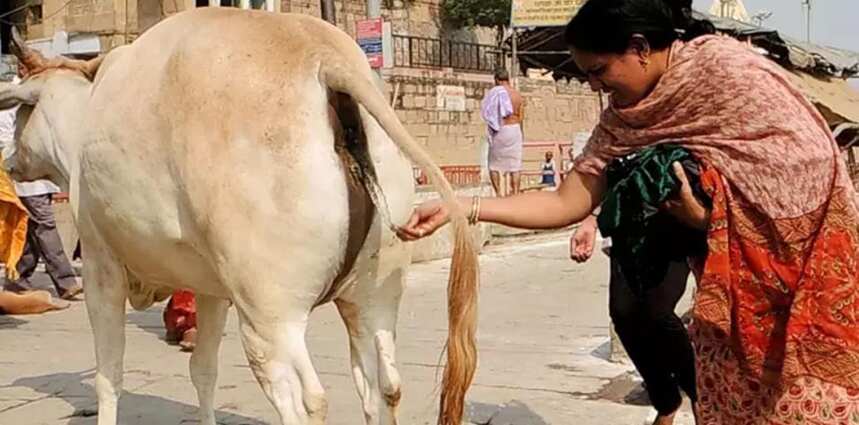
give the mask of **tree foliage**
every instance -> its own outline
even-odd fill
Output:
[[[443,0],[441,4],[442,17],[447,24],[453,27],[460,28],[487,27],[496,29],[508,26],[510,21],[511,5],[511,0]]]

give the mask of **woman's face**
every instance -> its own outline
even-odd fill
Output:
[[[571,53],[578,67],[585,72],[592,90],[605,92],[612,96],[613,101],[618,107],[632,106],[647,96],[656,84],[664,71],[663,67],[651,60],[650,50],[632,47],[622,54],[608,53],[595,53],[571,47]]]

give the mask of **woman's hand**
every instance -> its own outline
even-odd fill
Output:
[[[570,242],[570,256],[572,260],[579,263],[583,263],[590,259],[594,250],[596,234],[596,221],[595,217],[591,216],[581,223],[572,236]]]
[[[432,200],[423,203],[416,208],[406,225],[399,228],[396,236],[405,241],[414,241],[431,235],[437,230],[449,222],[449,212],[447,208],[441,200]]]
[[[676,198],[663,203],[662,208],[683,223],[690,227],[701,230],[707,230],[709,225],[710,215],[710,211],[695,197],[685,172],[681,164],[676,161],[673,165],[674,172],[681,184],[680,192]]]
[[[550,229],[561,228],[585,219],[588,215],[601,201],[605,188],[605,177],[580,173],[573,170],[556,191],[529,192],[502,198],[482,198],[476,210],[477,221],[494,223],[512,227],[527,229]],[[413,241],[429,236],[450,221],[450,210],[440,199],[423,203],[417,207],[407,224],[397,230],[397,236],[406,241]],[[463,197],[458,199],[459,207],[466,215],[472,213],[473,197]]]

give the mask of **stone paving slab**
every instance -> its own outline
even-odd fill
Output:
[[[568,261],[567,235],[533,239],[521,244],[491,247],[481,256],[482,280],[479,329],[480,367],[468,402],[474,425],[608,424],[641,425],[651,414],[649,407],[624,403],[624,394],[605,394],[604,388],[621,388],[620,392],[634,392],[638,383],[624,383],[632,369],[629,365],[608,362],[607,259],[600,254],[583,266]],[[0,425],[95,425],[94,360],[91,335],[83,303],[76,303],[71,309],[39,316],[16,317],[0,316],[0,333],[3,343],[0,353]],[[166,425],[196,423],[196,397],[188,375],[188,355],[163,342],[162,304],[142,312],[128,311],[125,392],[120,405],[121,425]],[[446,259],[413,266],[401,309],[398,336],[398,362],[404,385],[399,421],[404,425],[434,424],[437,399],[438,360],[446,333],[445,297],[448,265]],[[354,425],[364,423],[350,374],[346,333],[334,308],[329,305],[318,309],[312,314],[308,342],[329,400],[329,425]],[[248,369],[238,336],[235,312],[231,312],[221,354],[219,388],[216,401],[221,425],[250,425],[277,424],[276,416]],[[677,425],[690,425],[688,411],[679,420]]]

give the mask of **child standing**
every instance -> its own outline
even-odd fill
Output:
[[[556,187],[556,170],[555,163],[553,159],[553,153],[549,151],[545,153],[545,160],[542,165],[542,176],[541,185],[547,185],[551,187]]]

